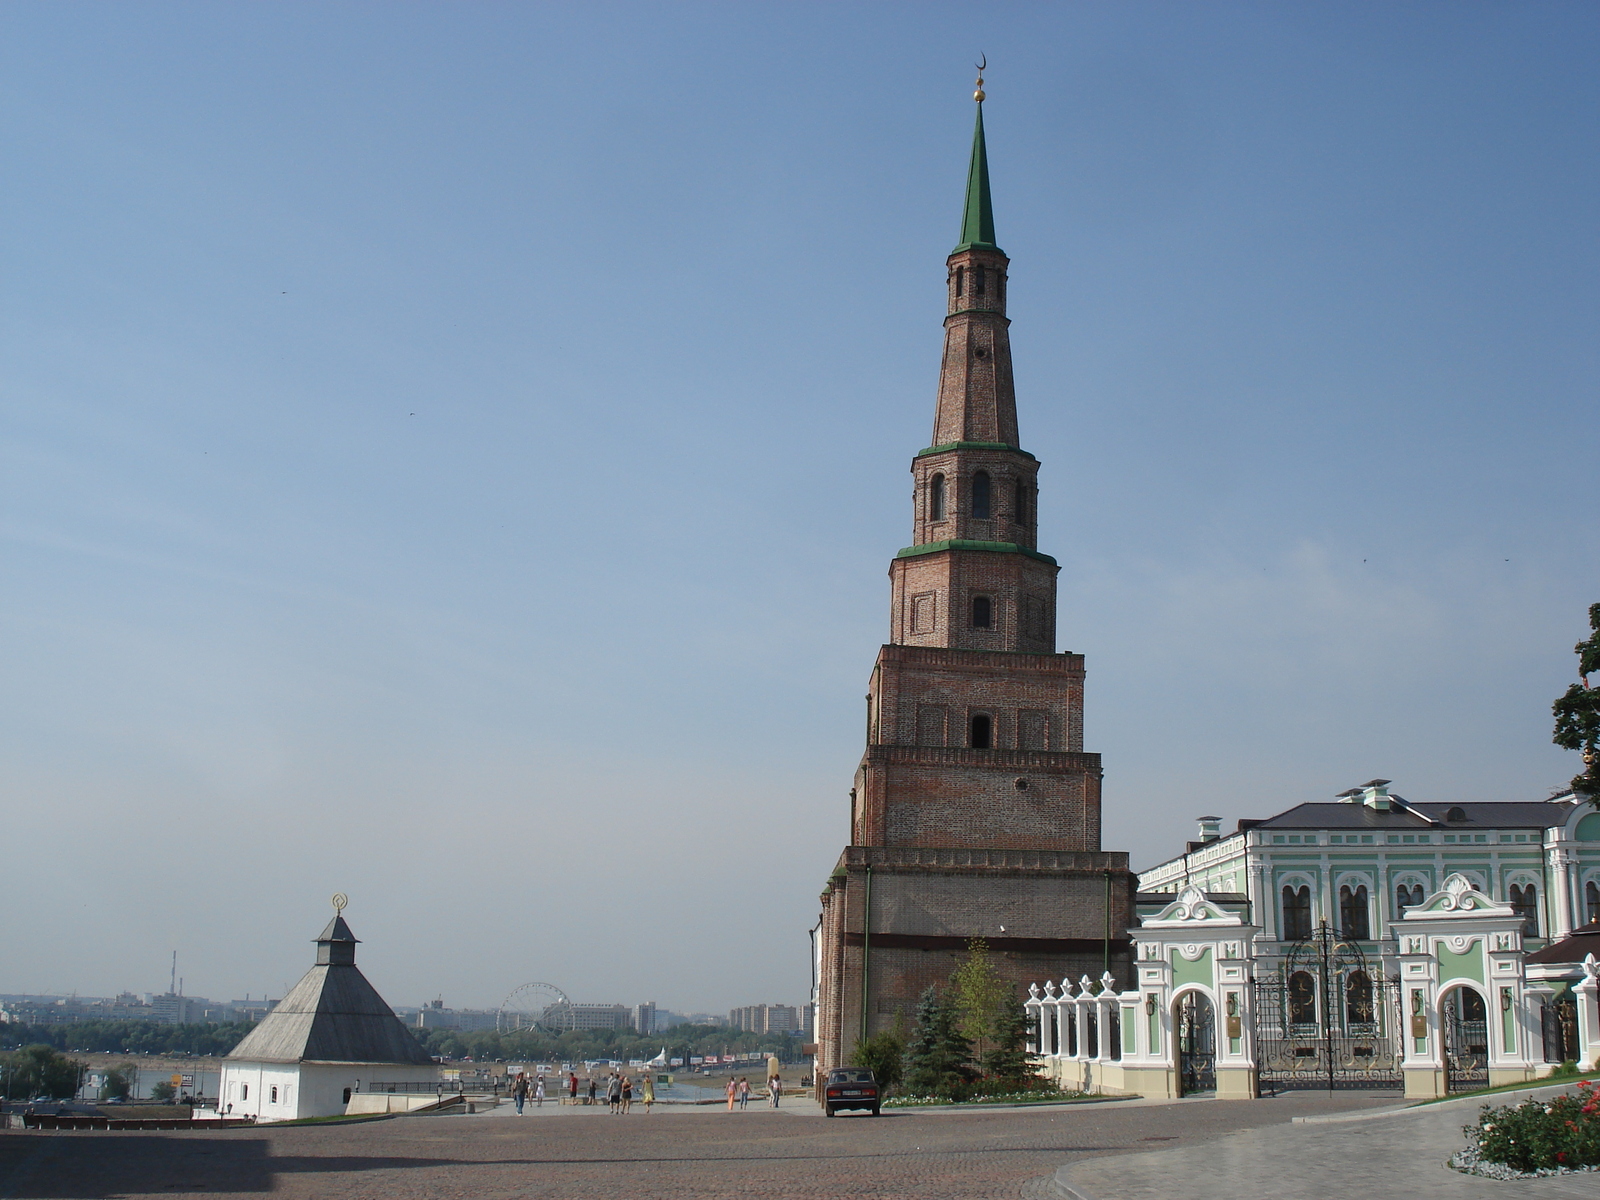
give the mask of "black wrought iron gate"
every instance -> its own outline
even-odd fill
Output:
[[[1255,1049],[1261,1089],[1268,1092],[1299,1088],[1344,1089],[1402,1089],[1403,1031],[1399,981],[1384,979],[1375,963],[1370,965],[1356,943],[1337,939],[1325,922],[1311,937],[1291,948],[1278,968],[1256,982],[1254,997]]]

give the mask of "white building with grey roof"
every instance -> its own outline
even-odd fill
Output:
[[[344,1114],[353,1096],[393,1085],[407,1085],[407,1090],[438,1081],[438,1066],[354,964],[357,941],[340,914],[318,936],[316,963],[249,1035],[223,1061],[220,1102],[225,1114],[274,1121]]]

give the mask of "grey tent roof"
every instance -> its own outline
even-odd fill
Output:
[[[355,939],[341,917],[335,917],[319,939],[319,959],[325,959],[331,943],[350,943],[349,962],[317,962],[245,1039],[226,1056],[230,1059],[282,1063],[323,1062],[432,1065],[434,1061],[352,962]]]

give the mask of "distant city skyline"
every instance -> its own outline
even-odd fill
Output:
[[[385,998],[431,1000],[447,963],[453,1004],[490,1008],[526,980],[554,980],[573,997],[705,1012],[806,997],[819,885],[847,836],[868,663],[888,636],[885,562],[911,541],[906,462],[928,443],[944,311],[944,257],[956,243],[971,131],[972,62],[988,54],[986,117],[997,241],[1007,251],[1022,441],[1042,462],[1037,533],[1062,565],[1056,648],[1086,655],[1085,742],[1104,757],[1103,842],[1145,869],[1180,850],[1199,814],[1255,819],[1383,777],[1417,803],[1541,799],[1578,769],[1550,740],[1551,711],[1600,588],[1600,533],[1585,492],[1595,443],[1600,10],[1591,4],[882,6],[189,4],[62,5],[23,0],[5,7],[0,128],[7,146],[0,424],[0,752],[13,918],[0,929],[0,991],[161,990],[174,947],[193,992],[277,992],[302,975],[333,891],[347,892],[364,973]]]

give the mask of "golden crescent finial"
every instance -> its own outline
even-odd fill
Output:
[[[986,68],[986,54],[980,54],[980,62],[975,65],[979,71],[976,83],[976,89],[974,93],[974,101],[981,103],[985,100],[983,72]]]

